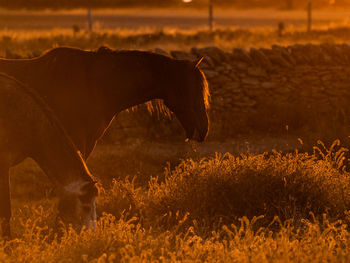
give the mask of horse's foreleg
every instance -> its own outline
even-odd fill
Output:
[[[5,237],[10,238],[11,235],[10,226],[11,211],[10,196],[9,174],[9,167],[7,166],[4,167],[0,161],[0,219],[2,232],[2,236]]]

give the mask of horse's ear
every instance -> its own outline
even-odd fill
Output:
[[[193,63],[195,67],[195,68],[199,67],[200,63],[203,61],[204,57],[204,56],[199,59],[193,62]]]

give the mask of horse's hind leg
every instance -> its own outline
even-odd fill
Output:
[[[4,165],[0,159],[0,219],[2,232],[2,236],[6,238],[11,238],[10,224],[11,212],[10,195],[9,174],[9,167],[8,165]]]

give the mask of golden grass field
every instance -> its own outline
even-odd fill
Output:
[[[136,176],[148,176],[147,180],[130,177],[114,179],[100,187],[98,209],[100,217],[96,230],[85,230],[78,234],[68,228],[64,228],[63,236],[59,241],[54,234],[55,197],[44,192],[41,197],[38,189],[50,188],[50,184],[36,181],[44,175],[32,175],[33,185],[19,186],[24,183],[19,179],[30,173],[39,173],[33,163],[22,164],[12,176],[14,184],[12,189],[25,187],[28,195],[16,197],[16,190],[14,197],[15,212],[12,221],[13,231],[16,237],[13,241],[0,243],[0,260],[6,262],[204,262],[347,262],[349,258],[350,233],[348,229],[349,218],[348,207],[350,199],[349,173],[344,171],[343,160],[345,149],[334,150],[340,143],[336,141],[332,149],[326,149],[320,144],[313,155],[297,153],[285,154],[277,152],[269,154],[243,154],[236,156],[229,154],[218,154],[213,157],[201,158],[188,150],[187,155],[193,158],[181,161],[174,169],[170,163],[163,168],[163,172],[153,170],[153,175],[140,174]],[[151,157],[155,158],[154,154],[145,154],[140,145],[139,151],[123,152],[124,156],[116,156],[132,162],[144,162],[152,167]],[[107,156],[102,165],[110,163],[109,168],[113,167],[113,161],[108,158],[110,150],[101,146],[88,164],[93,169],[97,169],[103,156]],[[161,162],[157,159],[153,165],[153,169]],[[34,191],[36,195],[28,193],[29,188]],[[120,166],[126,173],[129,168]],[[116,159],[117,164],[123,162]]]
[[[306,35],[306,14],[304,10],[289,11],[263,10],[215,10],[214,23],[214,32],[208,32],[207,21],[207,10],[195,10],[177,9],[173,10],[153,9],[146,10],[136,9],[122,9],[120,10],[100,10],[94,11],[94,29],[92,33],[87,32],[87,18],[85,10],[52,12],[48,11],[33,11],[29,12],[0,10],[0,55],[5,56],[5,51],[9,50],[23,56],[30,56],[56,46],[69,45],[89,49],[94,49],[104,44],[114,48],[150,50],[156,47],[168,50],[176,49],[187,50],[194,46],[206,46],[213,45],[230,50],[234,47],[269,47],[273,44],[288,45],[296,43],[341,43],[349,41],[349,10],[315,10],[313,14],[313,28],[315,32]],[[279,22],[285,23],[284,37],[279,37],[276,31]]]
[[[62,226],[63,236],[57,239],[54,223],[57,201],[50,182],[35,163],[28,160],[11,170],[11,186],[14,214],[11,223],[15,238],[10,241],[0,240],[0,262],[350,262],[350,212],[350,176],[344,161],[347,150],[336,140],[333,145],[316,144],[313,153],[300,153],[296,149],[301,145],[293,136],[276,138],[250,135],[219,142],[212,141],[194,145],[179,141],[166,141],[163,137],[152,141],[141,138],[128,138],[123,141],[102,140],[88,161],[88,166],[99,181],[100,192],[98,201],[99,220],[96,228],[76,233],[67,226]],[[0,31],[0,55],[10,57],[30,57],[35,56],[52,47],[66,45],[93,50],[101,45],[107,45],[113,48],[141,49],[145,50],[157,48],[187,50],[194,46],[215,45],[225,49],[236,47],[268,47],[273,44],[288,45],[296,43],[347,43],[350,38],[346,12],[324,15],[325,22],[315,23],[315,31],[307,35],[301,25],[287,25],[283,38],[277,36],[274,24],[286,15],[282,12],[264,11],[276,20],[261,27],[234,27],[222,28],[210,33],[204,28],[107,28],[101,26],[92,33],[86,33],[82,23],[80,31],[73,32],[73,23],[60,27],[58,22],[56,29],[10,28]],[[244,15],[257,16],[263,21],[265,16],[259,11],[235,12],[244,21]],[[302,19],[303,12],[297,11],[290,19]],[[82,11],[73,11],[70,15],[83,15]],[[43,12],[42,16],[52,17],[51,13]],[[22,12],[13,12],[8,15],[18,16]],[[200,18],[204,15],[199,12],[194,15]]]

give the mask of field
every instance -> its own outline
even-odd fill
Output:
[[[46,11],[36,12],[12,11],[0,10],[0,45],[2,56],[6,56],[5,52],[14,53],[26,57],[39,54],[43,51],[56,46],[68,45],[89,49],[95,49],[104,44],[114,48],[150,50],[157,47],[166,50],[187,50],[194,46],[216,46],[229,50],[235,47],[249,48],[254,47],[269,47],[274,44],[287,45],[298,43],[342,43],[349,40],[348,27],[349,18],[347,10],[335,10],[329,11],[315,10],[313,14],[313,27],[315,31],[311,34],[306,34],[306,13],[301,10],[287,12],[271,10],[216,10],[214,20],[214,32],[208,32],[207,10],[188,10],[184,9],[176,10],[122,10],[104,10],[94,11],[94,29],[92,33],[87,32],[87,16],[84,10],[53,12]],[[277,27],[280,22],[284,23],[283,38],[279,37],[277,33]]]
[[[174,28],[181,29],[197,29],[207,26],[207,9],[186,9],[185,7],[181,9],[118,9],[109,9],[93,10],[93,20],[97,29],[112,29],[116,28],[127,29],[143,29],[147,28],[154,29]],[[76,25],[83,29],[87,29],[87,10],[58,11],[16,11],[0,10],[0,28],[11,30],[50,30],[53,28],[60,28],[71,29],[72,25]],[[283,22],[287,25],[295,27],[305,26],[306,20],[306,12],[302,10],[283,11],[262,9],[250,10],[234,10],[233,9],[214,9],[214,20],[216,26],[220,28],[258,28],[271,27],[275,28],[279,22]],[[315,10],[313,14],[314,19],[312,23],[316,26],[326,26],[345,23],[349,20],[348,10],[341,9],[337,10]]]
[[[184,142],[184,135],[180,132],[173,139],[148,127],[147,132],[131,134],[119,130],[118,118],[112,128],[98,144],[87,164],[99,183],[98,213],[100,217],[95,230],[87,229],[78,234],[67,226],[61,226],[62,236],[58,238],[55,220],[57,199],[51,184],[38,166],[31,159],[11,169],[12,204],[14,212],[11,224],[15,238],[10,241],[0,240],[0,262],[217,262],[349,262],[350,258],[350,213],[350,176],[346,150],[335,133],[330,139],[334,144],[327,144],[304,141],[312,136],[299,139],[295,133],[272,134],[250,133],[208,141],[201,144]],[[205,11],[197,11],[193,14],[183,10],[171,11],[151,10],[140,19],[140,10],[96,11],[94,32],[86,32],[83,10],[56,13],[13,11],[9,12],[1,10],[0,23],[4,29],[0,33],[0,55],[9,58],[35,57],[51,47],[68,45],[88,49],[95,49],[102,45],[117,48],[152,50],[159,48],[166,51],[175,50],[187,51],[194,47],[216,46],[229,51],[236,47],[247,48],[270,47],[275,44],[284,46],[296,44],[347,43],[350,39],[347,13],[339,11],[315,11],[314,32],[305,33],[304,11],[294,11],[290,13],[269,10],[239,11],[218,10],[217,27],[212,33],[205,28]],[[277,24],[282,20],[287,24],[281,37],[276,32]],[[301,152],[303,144],[314,143],[315,147],[308,152]],[[150,25],[143,28],[140,24]],[[137,116],[137,110],[131,116]]]

